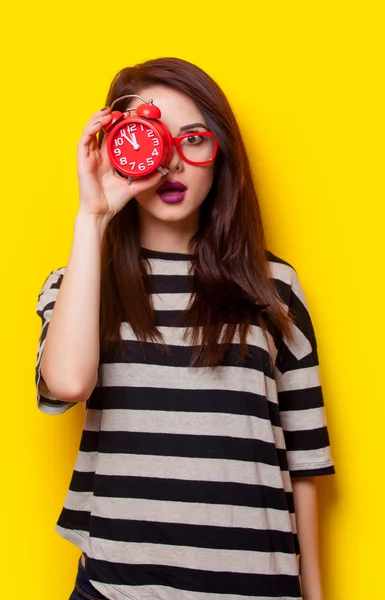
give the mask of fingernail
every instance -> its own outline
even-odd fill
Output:
[[[110,106],[107,106],[103,108],[100,110],[104,111],[110,108]]]

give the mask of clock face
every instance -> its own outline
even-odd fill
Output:
[[[115,131],[110,133],[109,142],[109,154],[112,162],[118,171],[128,175],[144,175],[155,170],[161,161],[163,154],[163,141],[161,135],[156,128],[144,120],[132,119],[119,125]]]

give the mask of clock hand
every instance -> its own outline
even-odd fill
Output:
[[[131,138],[133,139],[135,146],[134,144],[134,149],[137,150],[140,148],[140,147],[137,141],[135,133],[131,133]]]
[[[122,133],[121,131],[121,136],[125,138],[134,148],[135,150],[136,148],[136,146],[132,140],[133,139],[130,139],[127,135],[125,131],[123,131]]]

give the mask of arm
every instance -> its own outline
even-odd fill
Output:
[[[99,329],[101,248],[102,238],[105,228],[105,221],[94,215],[79,211],[76,217],[74,228],[74,237],[70,256],[63,280],[53,309],[42,356],[41,370],[46,386],[57,399],[69,402],[85,401],[90,395],[97,382],[97,372],[99,360]]]
[[[300,554],[301,579],[303,600],[323,600],[318,554],[316,477],[335,474],[334,461],[332,457],[322,389],[316,336],[304,292],[296,271],[289,264],[274,264],[274,272],[276,279],[280,281],[280,288],[283,302],[293,311],[293,338],[289,339],[283,336],[276,360],[276,379],[279,408],[286,446],[288,467],[291,478]]]
[[[319,562],[318,539],[317,504],[317,491],[315,479],[311,477],[304,478],[293,478],[292,483],[296,516],[298,538],[300,549],[301,582],[303,595],[303,600],[323,600],[321,577]]]

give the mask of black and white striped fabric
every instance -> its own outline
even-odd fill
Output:
[[[304,294],[294,267],[268,251],[269,268],[285,307],[291,306],[296,313],[294,342],[270,334],[268,345],[258,325],[253,323],[248,340],[251,356],[244,364],[239,361],[239,338],[235,340],[222,365],[212,372],[189,367],[193,349],[182,338],[183,328],[173,325],[174,318],[187,307],[191,292],[190,255],[140,249],[151,265],[150,283],[157,324],[170,350],[168,355],[150,343],[144,356],[128,322],[121,325],[122,336],[133,359],[123,363],[115,351],[101,358],[98,383],[87,402],[85,422],[75,467],[63,508],[56,523],[56,531],[87,554],[87,574],[94,587],[110,600],[180,600],[301,599],[298,542],[291,479],[297,476],[321,476],[335,473],[329,442],[314,331]],[[60,414],[75,405],[52,397],[40,376],[40,362],[52,311],[66,267],[51,271],[38,297],[37,314],[43,319],[36,366],[37,407],[47,414]],[[267,359],[271,355],[274,369]]]

